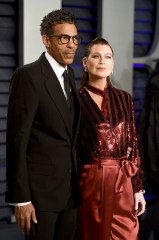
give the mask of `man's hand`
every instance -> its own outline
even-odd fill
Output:
[[[135,208],[137,215],[138,216],[145,212],[146,202],[145,200],[142,192],[139,192],[134,194]]]
[[[37,221],[34,207],[33,206],[30,202],[29,204],[22,206],[16,206],[15,209],[15,213],[16,221],[23,233],[29,235],[30,231],[31,223],[32,220],[35,223],[37,223]]]

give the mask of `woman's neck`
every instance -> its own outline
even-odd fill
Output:
[[[107,82],[105,78],[103,82],[103,80],[101,81],[102,80],[99,81],[95,80],[97,81],[93,81],[89,80],[88,84],[96,88],[103,90],[107,87]]]

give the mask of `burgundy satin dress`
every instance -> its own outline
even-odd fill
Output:
[[[126,92],[110,86],[103,91],[88,85],[79,91],[82,108],[82,116],[79,137],[77,143],[77,151],[79,162],[79,180],[82,199],[82,205],[78,208],[77,230],[78,240],[138,240],[138,219],[135,212],[134,205],[134,192],[137,192],[143,188],[142,183],[142,171],[140,168],[140,160],[137,147],[137,141],[134,122],[134,116],[132,100],[130,95]],[[87,90],[103,96],[102,112],[93,100]]]

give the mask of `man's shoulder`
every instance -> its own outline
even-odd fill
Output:
[[[30,63],[28,63],[18,67],[16,70],[16,71],[20,71],[27,70],[25,71],[29,70],[39,67],[39,66],[41,63],[45,58],[44,52],[38,59]]]
[[[68,68],[68,72],[72,74],[74,74],[74,71],[72,67],[68,65],[67,68]]]
[[[75,75],[74,71],[72,67],[68,65],[67,67],[69,76],[71,79],[75,79]]]

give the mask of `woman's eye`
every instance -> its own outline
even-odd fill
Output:
[[[104,57],[107,59],[111,59],[113,57],[109,56]]]
[[[93,58],[98,58],[100,56],[96,55],[93,55]]]

